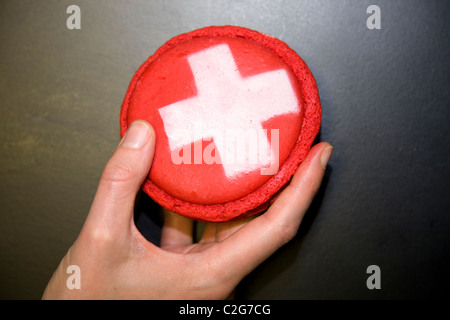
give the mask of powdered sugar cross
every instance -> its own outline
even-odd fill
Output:
[[[188,61],[194,77],[197,90],[197,96],[168,105],[159,109],[169,141],[169,146],[172,152],[177,152],[183,147],[197,141],[213,139],[227,177],[234,177],[240,174],[271,165],[278,160],[278,150],[273,152],[273,142],[271,152],[266,130],[263,130],[262,123],[276,116],[291,113],[299,113],[300,106],[286,71],[282,69],[265,72],[245,78],[241,76],[230,49],[227,44],[220,44],[195,53],[188,56]],[[249,134],[258,139],[248,141],[245,156],[239,161],[231,161],[239,147],[236,139],[236,133]],[[255,142],[257,147],[252,146]],[[228,138],[233,135],[233,139]]]

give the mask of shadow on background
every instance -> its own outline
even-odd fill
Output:
[[[134,218],[135,224],[137,228],[144,237],[150,242],[160,247],[161,231],[164,220],[163,212],[162,207],[155,202],[144,192],[140,190],[137,195],[135,203]]]

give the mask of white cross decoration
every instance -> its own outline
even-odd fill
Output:
[[[300,104],[294,91],[286,71],[282,69],[265,72],[248,77],[242,77],[234,60],[232,53],[227,44],[220,44],[195,53],[188,56],[188,61],[194,77],[197,90],[196,96],[168,105],[159,109],[168,139],[171,152],[179,152],[180,149],[197,141],[206,141],[214,139],[216,156],[219,153],[226,176],[231,178],[243,173],[252,171],[267,166],[272,166],[275,161],[278,169],[278,149],[274,153],[273,132],[271,137],[272,143],[272,150],[267,137],[267,130],[263,130],[262,123],[276,116],[300,112]],[[246,155],[242,156],[242,152],[236,154],[246,161],[232,161],[239,147],[239,139],[248,139],[245,135],[249,135],[257,139],[257,146],[249,140],[246,149]],[[236,137],[242,134],[245,136]]]

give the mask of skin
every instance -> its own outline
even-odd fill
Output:
[[[44,292],[43,299],[223,299],[231,297],[235,288],[242,279],[278,249],[293,238],[321,183],[327,163],[332,153],[332,146],[327,143],[319,143],[313,147],[294,175],[289,185],[283,190],[269,209],[260,216],[233,222],[207,224],[200,242],[193,243],[193,221],[172,212],[166,212],[160,247],[155,246],[146,240],[137,229],[133,220],[133,212],[135,197],[150,169],[155,149],[155,132],[147,122],[139,120],[131,125],[103,171],[92,206],[80,234],[55,271]],[[70,274],[65,272],[70,265],[80,266],[81,289],[68,289],[66,282]]]

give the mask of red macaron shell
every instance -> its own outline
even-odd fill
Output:
[[[151,170],[143,185],[143,190],[159,204],[172,211],[202,221],[227,221],[251,215],[266,209],[276,194],[289,180],[308,152],[320,126],[321,109],[317,87],[314,78],[303,60],[281,40],[241,27],[226,26],[222,27],[208,27],[177,36],[166,43],[138,69],[130,84],[122,106],[120,123],[122,136],[133,121],[143,119],[151,123],[155,130],[157,139],[155,155]],[[234,126],[247,131],[247,123],[258,132],[258,143],[278,141],[278,170],[266,176],[258,166],[227,164],[223,151],[226,145],[216,133]],[[276,74],[291,87],[292,96],[273,98],[265,91],[256,91],[257,95],[248,93],[265,81],[264,75]],[[290,108],[275,105],[278,101],[292,104]],[[204,107],[202,96],[212,101]],[[207,156],[213,157],[217,163],[205,160]],[[199,128],[192,126],[194,122],[203,123]],[[274,110],[269,110],[273,99]],[[274,85],[273,96],[278,93]],[[214,91],[208,90],[209,82]]]

